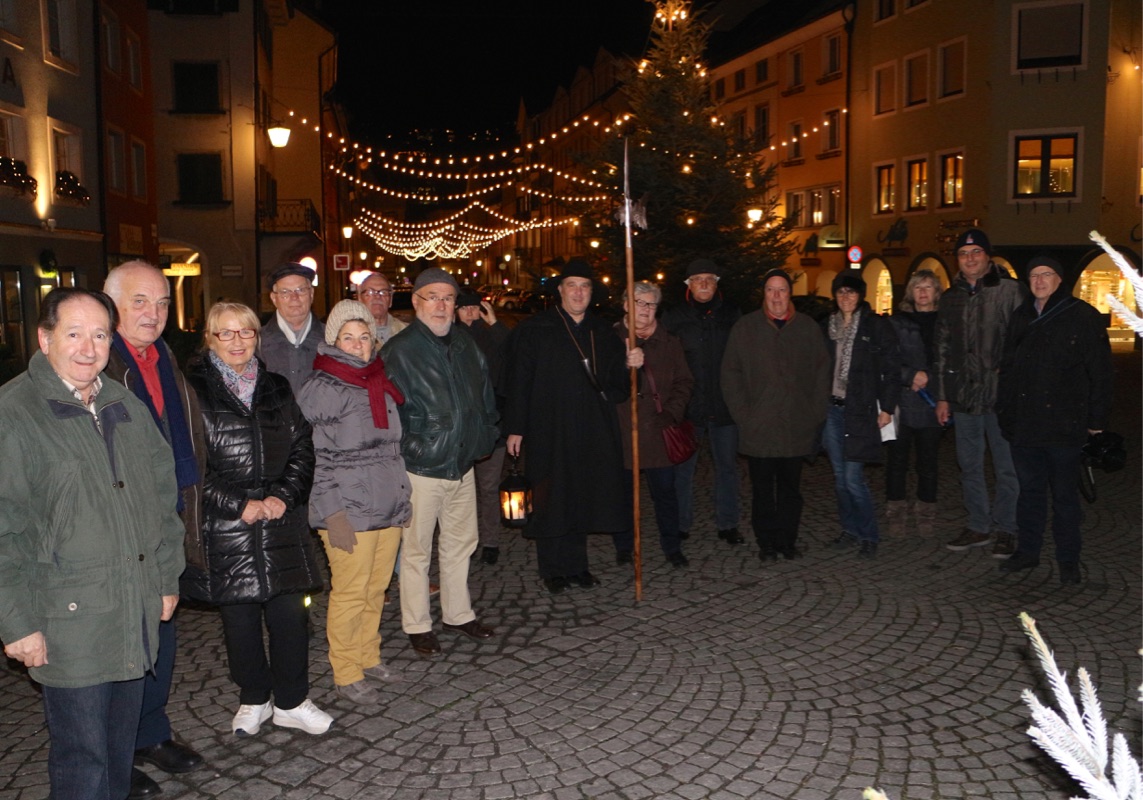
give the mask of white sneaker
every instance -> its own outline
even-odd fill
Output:
[[[278,726],[298,729],[314,735],[320,735],[326,733],[332,723],[333,719],[329,714],[321,710],[310,700],[306,699],[298,706],[292,709],[286,710],[279,708],[273,708],[273,723]]]
[[[262,724],[275,713],[271,701],[258,705],[240,705],[239,709],[232,722],[232,732],[238,736],[252,736],[258,733]]]

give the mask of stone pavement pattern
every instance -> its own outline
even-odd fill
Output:
[[[700,498],[697,525],[685,547],[692,566],[673,570],[660,553],[649,500],[644,499],[644,596],[636,605],[630,568],[616,567],[607,537],[593,537],[592,562],[603,586],[550,597],[535,577],[534,552],[526,540],[506,535],[499,565],[472,564],[473,607],[500,635],[489,644],[442,632],[443,660],[418,660],[400,631],[398,605],[389,605],[382,625],[384,659],[402,670],[406,681],[383,688],[385,704],[366,714],[334,696],[324,637],[324,596],[314,597],[311,697],[336,717],[329,735],[314,737],[266,724],[259,736],[240,740],[228,732],[238,693],[228,678],[218,616],[213,610],[180,609],[178,669],[169,708],[176,734],[204,754],[210,769],[176,777],[147,768],[164,788],[163,798],[296,798],[617,799],[860,798],[862,787],[876,784],[895,798],[1067,798],[1081,791],[1025,734],[1030,719],[1018,695],[1027,686],[1048,698],[1015,617],[1031,612],[1069,676],[1082,664],[1093,674],[1112,729],[1125,732],[1133,753],[1140,753],[1139,658],[1141,616],[1139,356],[1118,356],[1118,428],[1133,446],[1128,470],[1098,477],[1101,499],[1086,509],[1083,586],[1060,588],[1052,559],[1028,573],[1001,577],[987,547],[954,554],[942,546],[963,524],[951,435],[943,445],[939,535],[886,539],[874,563],[825,547],[837,532],[829,466],[822,456],[805,473],[804,559],[761,564],[753,541],[736,549],[716,540],[709,498]],[[0,800],[38,800],[48,797],[45,732],[38,693],[10,661],[0,673]],[[877,498],[883,497],[881,469],[869,470]],[[711,477],[706,456],[700,460],[700,482]]]

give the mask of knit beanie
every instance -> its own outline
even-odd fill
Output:
[[[831,289],[831,293],[836,296],[840,289],[847,288],[856,291],[861,299],[865,299],[867,287],[865,282],[855,271],[849,270],[839,273],[833,280]]]
[[[958,252],[961,248],[967,245],[975,245],[984,250],[987,255],[992,255],[992,250],[990,242],[984,231],[977,228],[971,228],[962,232],[957,239],[954,248],[954,254]]]
[[[364,304],[356,300],[347,299],[339,302],[335,305],[328,315],[325,330],[325,343],[333,347],[343,326],[349,321],[360,321],[366,324],[373,333],[375,323],[371,312]]]
[[[414,284],[414,291],[420,290],[424,286],[436,283],[443,283],[451,285],[459,294],[459,286],[453,276],[444,269],[437,267],[431,267],[422,271],[417,277]]]

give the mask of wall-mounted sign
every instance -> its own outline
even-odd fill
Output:
[[[849,248],[847,252],[847,257],[850,262],[856,264],[860,263],[863,257],[863,251],[860,246],[854,245]]]
[[[333,269],[336,271],[347,271],[350,269],[352,261],[350,253],[337,253],[333,255]]]
[[[163,269],[163,274],[169,277],[189,277],[201,275],[201,264],[197,263],[185,263],[173,262]]]

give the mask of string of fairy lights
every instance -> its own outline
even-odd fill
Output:
[[[433,154],[407,149],[374,147],[326,132],[326,138],[337,147],[337,160],[327,165],[328,170],[358,190],[383,197],[427,205],[465,203],[464,207],[428,223],[407,223],[361,206],[352,225],[375,242],[380,249],[408,259],[462,259],[507,237],[537,229],[579,225],[578,216],[520,219],[500,213],[482,201],[509,188],[518,195],[567,205],[606,202],[617,198],[616,169],[603,176],[593,170],[591,179],[547,163],[540,159],[540,149],[579,131],[591,131],[603,136],[624,134],[634,115],[624,114],[611,121],[584,114],[522,146],[499,149],[476,155]],[[695,168],[696,154],[666,150],[639,140],[638,147],[680,160],[680,170],[688,174]],[[577,188],[576,195],[543,190],[528,184],[538,174]],[[770,151],[792,148],[820,129],[816,125],[796,136],[768,145]],[[682,67],[697,79],[706,80],[708,70],[698,61],[688,64],[681,59]],[[427,183],[456,181],[468,184],[463,191],[440,191]],[[668,25],[686,16],[673,8],[660,22]],[[310,121],[290,110],[289,117],[299,119],[303,128],[310,129]],[[726,127],[728,118],[710,117],[710,125]],[[389,184],[382,176],[414,186],[401,188]],[[646,59],[636,66],[640,73],[654,67]],[[477,224],[476,218],[490,218],[496,222],[491,226]],[[704,154],[705,158],[718,159],[718,154]],[[320,126],[312,125],[312,130],[320,135]],[[828,119],[820,127],[828,131]]]

